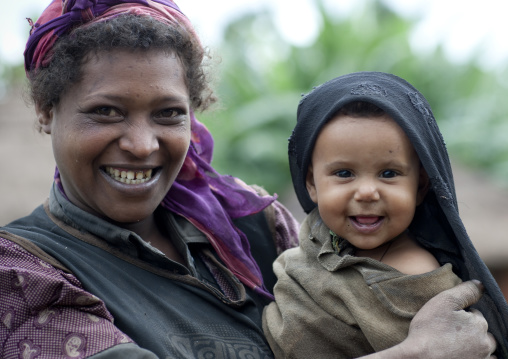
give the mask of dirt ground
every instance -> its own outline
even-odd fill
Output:
[[[35,115],[32,108],[24,102],[21,89],[10,93],[0,101],[0,167],[4,171],[0,181],[0,225],[27,214],[34,208],[45,200],[51,186],[54,168],[54,163],[49,136],[38,133],[34,128]],[[503,190],[482,173],[472,171],[458,165],[454,165],[454,172],[461,216],[471,238],[481,256],[490,267],[505,270],[508,266],[508,190]],[[293,211],[298,218],[302,218],[302,213],[294,197],[289,196],[282,201]]]

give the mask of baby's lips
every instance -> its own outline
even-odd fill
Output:
[[[360,224],[369,225],[369,224],[373,224],[377,222],[382,218],[378,216],[354,216],[353,219]]]

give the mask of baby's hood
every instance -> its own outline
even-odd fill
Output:
[[[459,215],[452,171],[444,140],[435,120],[429,104],[422,94],[406,81],[394,75],[380,72],[359,72],[338,77],[315,88],[309,93],[303,96],[299,104],[297,114],[297,123],[289,140],[289,163],[294,187],[298,198],[305,212],[309,213],[316,205],[310,198],[305,185],[306,176],[316,138],[324,124],[334,117],[338,110],[348,103],[359,101],[369,102],[384,110],[405,132],[415,149],[430,179],[430,188],[422,204],[417,207],[415,217],[410,227],[410,231],[422,245],[430,250],[441,264],[452,262],[455,271],[463,280],[476,279],[480,280],[486,288],[486,292],[478,306],[489,322],[489,331],[493,332],[501,346],[498,356],[508,358],[508,306],[496,283],[470,241]]]

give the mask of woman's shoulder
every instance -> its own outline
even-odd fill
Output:
[[[7,232],[23,236],[24,237],[29,237],[36,233],[39,235],[43,233],[47,234],[51,233],[51,228],[54,227],[54,223],[50,219],[48,215],[49,209],[49,200],[46,200],[44,203],[37,207],[29,214],[13,221],[0,227],[0,232]]]
[[[66,351],[76,343],[81,344],[80,349],[86,346],[87,354],[94,354],[115,346],[119,342],[131,343],[133,341],[114,326],[113,318],[102,301],[84,289],[76,277],[61,268],[56,267],[50,262],[16,242],[10,240],[8,232],[1,232],[0,237],[0,317],[4,330],[0,330],[0,352],[11,350],[19,351],[25,355],[36,350],[42,356],[52,353],[51,358],[69,358],[72,353]],[[57,352],[62,354],[52,355]],[[18,338],[24,338],[21,342]]]

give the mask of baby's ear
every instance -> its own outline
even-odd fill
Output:
[[[308,192],[311,199],[314,203],[317,203],[317,193],[313,174],[313,170],[312,165],[309,165],[306,177],[306,187]]]
[[[47,134],[51,134],[51,126],[53,119],[53,108],[52,106],[48,108],[44,108],[40,104],[36,103],[35,106],[35,111],[37,116],[37,120],[39,124],[40,128],[40,130],[46,133]]]
[[[417,205],[420,205],[423,201],[429,189],[430,185],[430,181],[427,173],[421,164],[420,163],[419,180],[417,196]]]

